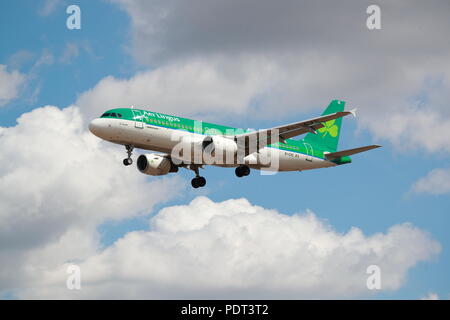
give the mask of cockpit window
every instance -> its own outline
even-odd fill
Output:
[[[118,113],[110,112],[106,112],[108,113],[104,113],[101,117],[113,117],[122,118],[122,114]]]

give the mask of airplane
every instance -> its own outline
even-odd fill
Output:
[[[139,155],[137,159],[137,169],[146,175],[159,176],[177,172],[180,167],[194,171],[195,175],[191,182],[193,188],[205,187],[207,180],[198,173],[207,165],[223,167],[234,167],[236,176],[241,177],[248,176],[251,169],[275,172],[284,171],[299,171],[337,166],[353,162],[349,156],[380,147],[379,145],[371,145],[352,149],[337,151],[343,117],[351,114],[356,117],[356,109],[344,112],[345,102],[340,100],[332,100],[321,116],[307,120],[260,130],[246,130],[193,120],[151,111],[132,108],[117,108],[109,110],[90,122],[89,129],[94,135],[106,141],[125,146],[127,155],[123,162],[126,167],[132,164],[132,151],[136,148],[158,152]],[[300,140],[290,138],[305,134],[304,138]]]

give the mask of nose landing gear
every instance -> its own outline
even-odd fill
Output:
[[[128,166],[132,164],[133,162],[132,157],[131,159],[132,152],[134,148],[132,145],[127,145],[125,146],[127,153],[128,157],[123,160],[123,164],[126,166]]]

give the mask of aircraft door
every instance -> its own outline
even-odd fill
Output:
[[[133,117],[135,121],[135,127],[141,129],[145,128],[144,127],[143,119],[143,115],[141,111],[140,110],[136,110],[132,109]]]

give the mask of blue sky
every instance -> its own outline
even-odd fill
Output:
[[[192,173],[185,170],[180,171],[181,180],[187,187],[166,202],[156,204],[152,211],[144,215],[103,222],[96,228],[100,232],[102,247],[107,247],[131,231],[148,229],[148,219],[164,207],[186,204],[199,195],[204,195],[216,202],[244,197],[253,204],[287,214],[302,213],[309,209],[340,233],[346,233],[352,227],[360,228],[366,235],[387,231],[391,226],[408,222],[428,233],[430,237],[440,243],[442,250],[435,258],[419,263],[408,270],[405,283],[398,289],[362,296],[378,298],[416,299],[435,291],[443,299],[449,298],[450,238],[448,231],[450,202],[448,193],[437,195],[411,192],[413,184],[436,168],[448,168],[448,151],[433,152],[420,145],[404,150],[384,136],[374,134],[370,126],[358,125],[359,118],[344,118],[339,148],[344,149],[377,143],[384,147],[353,157],[353,164],[334,168],[305,172],[282,173],[272,176],[262,176],[255,172],[245,179],[237,179],[232,169],[206,168],[203,174],[208,180],[208,188],[201,190],[190,190],[189,185]],[[62,1],[48,14],[40,13],[46,1],[1,1],[0,8],[2,27],[0,33],[1,42],[0,63],[25,75],[27,79],[18,96],[0,108],[0,127],[15,127],[18,116],[46,105],[53,105],[62,109],[75,103],[80,95],[96,86],[99,81],[108,76],[118,79],[126,79],[159,66],[157,62],[151,67],[136,56],[133,29],[128,12],[118,5],[107,1],[71,1],[70,4],[78,4],[82,11],[82,30],[68,30],[65,26],[67,15],[65,9],[69,3]],[[346,91],[346,96],[337,97],[324,94],[316,100],[296,101],[302,108],[277,112],[275,117],[258,117],[247,110],[237,115],[227,114],[215,120],[231,126],[260,128],[307,118],[318,115],[330,100],[336,98],[352,99]],[[65,60],[64,51],[73,44],[78,52]],[[117,145],[115,149],[120,157],[126,153]],[[418,92],[417,96],[426,100],[427,94]],[[197,114],[208,115],[208,110],[202,110]],[[429,131],[438,133],[438,128],[431,127]],[[315,101],[324,101],[322,107]],[[365,113],[365,109],[360,107],[360,113]],[[150,183],[155,177],[148,177]],[[122,195],[128,196],[124,189]]]
[[[41,56],[47,53],[52,56],[54,61],[50,64],[44,64],[35,71],[38,75],[32,81],[21,100],[17,99],[1,110],[4,123],[10,125],[14,123],[18,115],[33,108],[48,104],[60,106],[67,106],[74,102],[78,94],[90,88],[106,75],[129,76],[136,70],[137,66],[126,52],[129,32],[126,27],[129,22],[127,16],[116,7],[102,1],[79,1],[83,8],[83,21],[86,25],[80,30],[73,31],[66,28],[66,20],[69,15],[65,13],[66,6],[59,4],[56,10],[65,14],[50,14],[44,17],[38,13],[42,6],[42,2],[19,1],[13,4],[6,2],[2,3],[2,24],[10,27],[15,31],[11,33],[9,28],[2,28],[2,38],[9,44],[2,47],[1,58],[4,64],[11,60],[18,52],[25,51],[30,53],[29,57],[20,62],[19,70],[26,72],[32,71],[33,66]],[[74,61],[67,63],[58,61],[62,56],[67,44],[75,44],[80,47],[79,54]],[[30,102],[30,97],[36,88],[40,88],[39,94]]]

